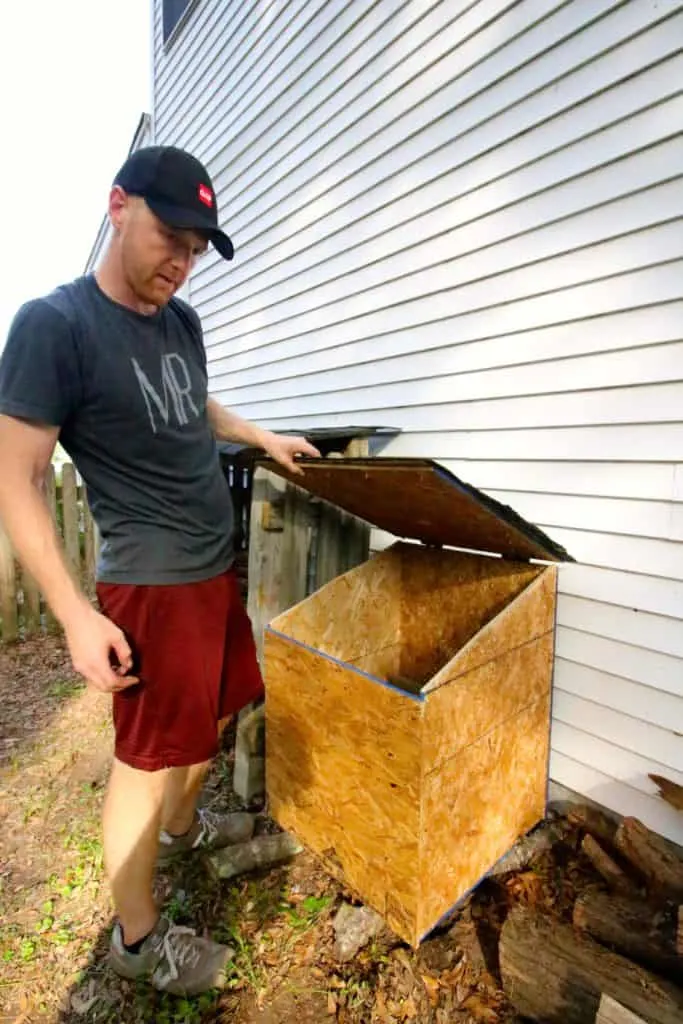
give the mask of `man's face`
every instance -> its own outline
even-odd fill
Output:
[[[114,225],[119,232],[123,271],[127,283],[139,299],[154,306],[164,306],[184,283],[196,260],[207,248],[207,241],[195,231],[171,228],[158,219],[141,198],[121,193],[115,203],[113,196],[111,212]]]

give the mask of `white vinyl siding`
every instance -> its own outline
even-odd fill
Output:
[[[546,529],[579,563],[561,568],[551,774],[560,783],[624,813],[633,813],[683,844],[682,817],[659,798],[650,771],[683,783],[683,53],[683,0],[467,0],[223,2],[199,0],[172,50],[164,55],[156,0],[155,140],[187,146],[207,163],[217,189],[222,223],[235,242],[236,258],[228,265],[209,252],[191,279],[191,298],[204,324],[213,394],[236,411],[271,427],[382,425],[403,431],[384,453],[432,457]]]
[[[108,214],[104,214],[99,230],[85,266],[85,272],[89,273],[97,270],[106,253],[113,236],[113,230]],[[151,144],[151,123],[149,114],[143,112],[130,145],[128,156],[139,149]]]

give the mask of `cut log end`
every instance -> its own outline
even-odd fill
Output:
[[[637,819],[627,817],[621,822],[615,837],[615,845],[620,854],[644,877],[651,894],[678,901],[683,900],[683,861],[676,853],[672,845],[649,829]]]
[[[660,797],[676,809],[683,812],[683,786],[680,785],[662,776],[650,773],[649,777],[658,787]]]
[[[586,834],[582,842],[581,849],[585,856],[590,860],[598,874],[603,878],[610,888],[616,892],[624,894],[633,894],[635,886],[616,862],[604,849],[596,839],[590,834]]]
[[[591,835],[603,845],[612,848],[617,830],[617,823],[605,813],[595,808],[585,805],[579,805],[571,809],[566,817],[569,823]]]

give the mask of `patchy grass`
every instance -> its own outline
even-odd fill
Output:
[[[85,686],[80,680],[73,678],[58,681],[51,685],[48,691],[49,696],[59,701],[72,697],[85,691]]]
[[[156,875],[156,895],[172,919],[235,947],[225,989],[193,999],[178,999],[120,979],[109,970],[106,960],[112,923],[108,889],[104,878],[99,816],[112,750],[108,700],[85,690],[69,673],[66,652],[57,637],[0,650],[0,756],[0,900],[3,910],[0,945],[0,1019],[33,1024],[287,1024],[404,1024],[455,1024],[475,1021],[502,1024],[511,1013],[494,979],[468,953],[469,932],[448,932],[426,943],[417,954],[387,932],[374,939],[349,962],[341,964],[335,955],[333,920],[338,905],[351,895],[325,874],[315,859],[305,852],[287,866],[226,881],[216,880],[197,856],[181,860]],[[507,886],[481,890],[472,906],[496,929],[506,900],[564,899],[572,878],[563,867],[560,884],[556,867],[532,876],[528,873]],[[228,733],[205,789],[204,802],[218,811],[239,806],[232,791],[232,733]],[[264,815],[258,829],[271,832],[277,827]]]

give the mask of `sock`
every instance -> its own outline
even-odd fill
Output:
[[[125,950],[130,953],[135,954],[139,954],[143,944],[152,932],[150,931],[145,935],[134,943],[130,944],[123,943]]]

